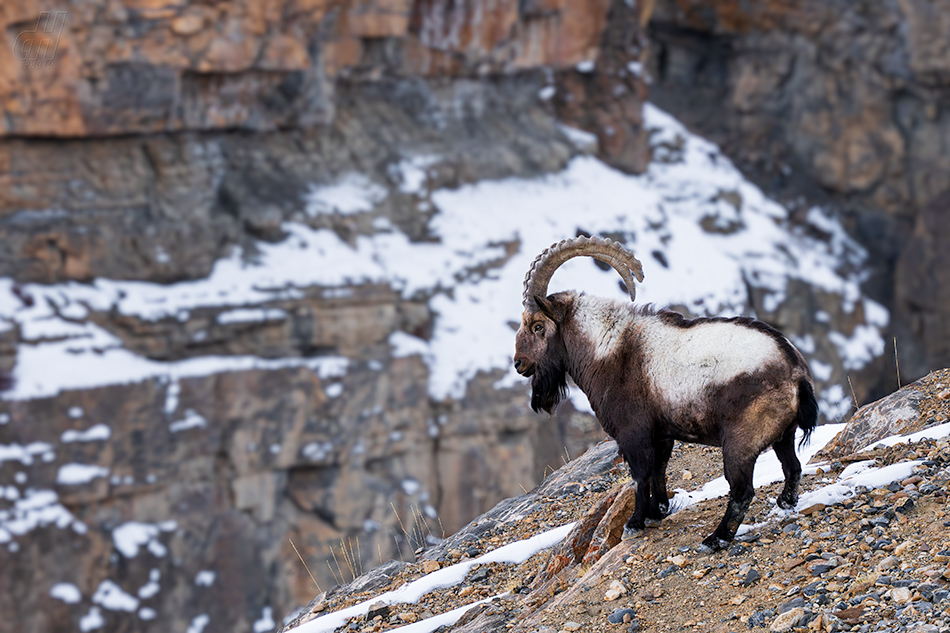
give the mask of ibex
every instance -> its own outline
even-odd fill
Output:
[[[753,471],[757,456],[771,445],[782,466],[786,482],[777,505],[790,509],[797,503],[801,469],[794,447],[796,428],[803,429],[805,442],[817,424],[817,405],[810,370],[803,356],[780,332],[763,322],[747,317],[686,319],[678,313],[568,291],[546,296],[548,284],[557,267],[573,257],[587,255],[609,264],[621,275],[632,302],[635,298],[635,281],[643,281],[642,265],[631,252],[612,240],[581,237],[554,244],[535,259],[525,278],[522,322],[516,337],[515,370],[532,380],[531,408],[551,413],[567,393],[566,375],[585,393],[605,432],[616,440],[636,488],[636,508],[624,527],[624,539],[636,536],[649,521],[660,521],[669,511],[665,472],[675,440],[722,447],[724,472],[731,490],[725,514],[716,530],[702,542],[701,551],[718,551],[733,539],[754,495]]]

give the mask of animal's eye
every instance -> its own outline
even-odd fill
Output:
[[[533,332],[541,334],[544,330],[544,325],[540,323],[536,323],[533,327]]]

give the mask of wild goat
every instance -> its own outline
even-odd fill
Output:
[[[637,535],[649,520],[660,521],[669,511],[665,472],[676,440],[722,447],[725,477],[731,488],[725,515],[716,530],[701,543],[702,551],[717,551],[733,539],[754,495],[753,470],[758,455],[771,445],[782,465],[786,483],[777,503],[781,508],[792,508],[797,503],[801,469],[794,445],[796,427],[803,429],[805,442],[817,424],[817,406],[810,371],[800,352],[775,328],[749,317],[687,319],[676,312],[643,307],[566,290],[546,297],[548,284],[557,267],[573,257],[587,255],[611,265],[622,277],[632,301],[635,297],[634,278],[643,281],[642,265],[631,252],[612,240],[581,237],[554,244],[535,259],[525,278],[522,322],[516,337],[514,368],[532,381],[531,408],[551,413],[567,393],[567,374],[586,395],[604,430],[616,440],[636,485],[635,510],[625,525],[624,539]]]

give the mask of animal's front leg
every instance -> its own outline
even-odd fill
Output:
[[[651,447],[638,447],[632,450],[624,450],[623,454],[630,470],[631,477],[636,486],[634,511],[625,526],[622,538],[624,540],[638,536],[645,527],[645,519],[650,501],[650,482],[649,478],[652,470],[653,460],[653,452]]]
[[[670,439],[657,442],[654,447],[655,456],[652,474],[650,503],[648,515],[649,520],[657,524],[669,513],[669,499],[666,486],[666,470],[674,445],[674,441]]]

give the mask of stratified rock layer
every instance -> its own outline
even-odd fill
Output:
[[[621,1],[487,2],[368,1],[190,2],[39,3],[25,0],[0,5],[0,301],[11,309],[38,307],[32,284],[75,283],[79,289],[118,279],[167,284],[206,279],[236,248],[251,262],[262,246],[287,240],[286,221],[330,230],[349,243],[381,230],[392,230],[419,244],[432,239],[428,223],[435,211],[425,193],[486,179],[537,176],[560,170],[579,152],[551,116],[559,105],[539,96],[569,83],[588,119],[571,121],[604,139],[602,156],[628,172],[644,170],[649,152],[638,115],[645,89],[641,78],[623,69],[643,53],[642,21],[649,16]],[[419,354],[396,355],[389,339],[395,332],[429,339],[435,317],[426,296],[405,296],[388,285],[361,281],[345,287],[295,286],[273,301],[186,310],[159,318],[77,303],[66,327],[93,328],[141,361],[167,364],[228,362],[236,358],[269,359],[273,368],[209,370],[179,377],[163,376],[0,403],[0,631],[103,630],[267,630],[313,596],[313,578],[325,587],[350,579],[382,559],[411,558],[415,549],[454,531],[498,501],[532,487],[550,470],[604,437],[594,418],[566,407],[554,418],[542,420],[528,409],[524,385],[495,388],[502,371],[479,374],[459,399],[431,399],[428,368]],[[340,183],[353,173],[384,193],[371,213],[310,213],[305,202],[313,187]],[[16,366],[18,348],[54,343],[69,333],[29,329],[0,318],[0,372]],[[399,165],[421,156],[422,193],[408,190]],[[244,320],[233,309],[264,315]]]
[[[874,268],[867,284],[873,296],[895,311],[890,333],[898,338],[901,369],[905,379],[915,379],[950,362],[950,309],[946,279],[945,221],[950,160],[945,149],[950,127],[946,106],[950,90],[950,56],[945,45],[950,28],[950,12],[943,3],[927,0],[864,3],[800,1],[743,3],[732,0],[665,0],[658,2],[652,24],[651,99],[683,120],[688,126],[715,141],[769,191],[806,208],[813,204],[836,208],[851,218],[852,231],[871,252]],[[878,398],[889,392],[896,382],[892,372],[876,390]]]

